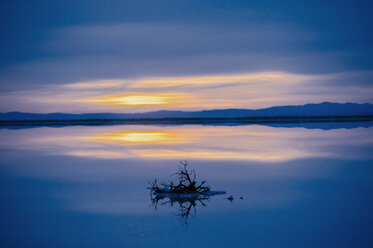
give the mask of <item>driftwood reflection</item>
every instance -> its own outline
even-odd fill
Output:
[[[200,195],[184,197],[177,196],[170,194],[165,194],[157,195],[151,194],[151,205],[156,211],[159,206],[165,206],[175,208],[176,212],[176,216],[178,216],[182,224],[187,225],[189,217],[195,217],[197,212],[197,206],[203,206],[204,208],[209,200],[210,196],[204,195]]]

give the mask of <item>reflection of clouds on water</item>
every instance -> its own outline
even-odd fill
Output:
[[[244,200],[231,203],[218,196],[211,198],[207,208],[198,208],[198,215],[213,214],[249,210],[286,208],[295,203],[321,193],[317,189],[312,193],[306,184],[310,182],[327,179],[344,168],[340,158],[352,158],[360,161],[372,157],[372,145],[371,128],[328,130],[311,130],[299,128],[276,128],[252,125],[235,127],[176,126],[119,126],[42,128],[15,130],[0,130],[0,154],[2,158],[0,172],[37,181],[45,181],[56,187],[43,187],[45,191],[54,190],[43,197],[57,199],[61,207],[70,211],[93,214],[134,216],[155,214],[149,207],[149,196],[145,188],[150,180],[157,178],[165,180],[175,169],[181,154],[185,154],[185,158],[191,159],[191,166],[216,189],[223,189],[236,196],[244,196]],[[158,208],[157,216],[169,216],[170,208]],[[156,159],[166,155],[153,152],[158,149],[174,151],[163,159]],[[370,173],[360,173],[359,182],[368,182]],[[21,194],[32,195],[32,188],[22,187]],[[351,175],[357,172],[351,165],[343,175]],[[217,156],[209,157],[202,153],[204,149]],[[136,151],[149,151],[147,160],[142,153]],[[281,159],[271,159],[276,154],[285,156]],[[192,153],[192,148],[201,154]],[[306,187],[298,187],[300,183]]]
[[[165,145],[170,144],[185,144],[191,142],[190,137],[188,132],[183,132],[179,130],[160,129],[158,130],[142,130],[131,129],[127,130],[123,130],[115,132],[105,133],[85,138],[88,140],[97,141],[105,143],[110,143],[126,145],[148,145],[161,144]]]
[[[111,159],[169,159],[176,160],[184,158],[193,159],[222,160],[243,160],[267,162],[276,162],[304,158],[328,157],[343,158],[359,158],[370,157],[369,153],[358,148],[373,143],[373,138],[370,134],[372,128],[366,128],[326,130],[295,128],[276,128],[252,125],[248,126],[187,126],[110,126],[88,127],[41,128],[17,130],[0,130],[1,137],[0,146],[6,148],[13,148],[39,151],[59,155],[66,155],[90,158]],[[346,149],[352,152],[345,153]]]

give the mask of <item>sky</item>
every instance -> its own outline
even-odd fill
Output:
[[[373,3],[369,1],[296,1],[178,0],[112,0],[18,1],[0,2],[0,112],[18,111],[43,113],[54,112],[82,113],[87,112],[144,112],[164,109],[171,110],[188,110],[242,108],[255,109],[273,106],[325,102],[342,102],[373,103],[373,15]]]

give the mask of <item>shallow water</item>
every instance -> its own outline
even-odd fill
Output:
[[[370,247],[373,241],[373,127],[362,127],[347,129],[308,129],[297,127],[274,127],[254,125],[242,126],[202,126],[196,125],[174,126],[85,126],[55,128],[45,127],[13,130],[0,129],[0,210],[0,238],[2,247],[172,247],[249,247]],[[178,203],[160,205],[154,210],[148,188],[148,182],[155,178],[166,180],[179,168],[179,160],[188,160],[191,168],[196,170],[198,178],[206,180],[213,190],[227,191],[227,195],[217,195],[195,205],[187,219],[179,215]],[[232,194],[233,202],[227,199]]]

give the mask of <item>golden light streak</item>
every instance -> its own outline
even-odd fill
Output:
[[[21,130],[14,133],[8,130],[0,130],[12,136],[11,142],[7,139],[0,140],[0,147],[13,147],[17,149],[35,150],[47,152],[54,155],[59,154],[89,158],[114,159],[169,159],[176,160],[185,159],[234,160],[243,160],[263,162],[274,162],[305,158],[329,157],[338,158],[361,158],[362,153],[358,152],[354,154],[346,153],[342,150],[338,151],[329,148],[341,145],[356,146],[372,144],[373,140],[369,134],[372,130],[359,128],[348,130],[324,130],[296,128],[292,129],[267,127],[255,125],[243,126],[127,126],[77,127],[68,127],[60,129],[41,128],[37,130]],[[363,155],[372,158],[369,154]]]
[[[188,98],[188,95],[183,93],[165,92],[161,93],[130,93],[118,95],[110,95],[99,97],[82,100],[85,102],[89,102],[103,104],[118,106],[129,107],[140,106],[163,105],[161,106],[175,105],[180,103],[184,101]]]
[[[182,85],[189,86],[196,86],[213,85],[235,83],[258,83],[262,82],[273,83],[292,83],[315,78],[321,76],[306,75],[296,74],[281,72],[262,72],[258,73],[238,74],[217,75],[205,76],[181,77],[175,77],[153,78],[140,80],[136,80],[132,83],[130,87],[135,88],[158,88],[178,86]]]
[[[129,154],[134,157],[144,159],[178,159],[182,158],[197,159],[238,160],[253,160],[265,162],[283,161],[305,157],[320,156],[320,153],[298,149],[296,144],[293,146],[283,145],[293,138],[282,132],[278,132],[274,129],[265,129],[257,128],[249,129],[245,127],[200,127],[192,128],[175,127],[171,128],[159,128],[151,130],[123,130],[115,132],[101,134],[84,138],[84,140],[92,141],[126,147],[125,156]],[[101,155],[91,155],[97,157]]]
[[[252,109],[269,107],[274,105],[295,104],[303,104],[311,100],[299,94],[299,88],[307,84],[309,80],[322,80],[333,76],[329,75],[316,75],[298,74],[283,72],[267,71],[252,73],[191,76],[126,79],[110,79],[71,83],[60,86],[52,86],[40,92],[36,98],[34,94],[27,94],[21,98],[30,102],[30,106],[42,104],[53,112],[59,112],[61,107],[66,112],[74,112],[78,109],[86,109],[90,112],[118,111],[118,107],[126,108],[126,112],[130,113],[160,110],[182,110],[195,111],[205,109],[244,108]],[[330,96],[326,97],[319,96],[323,101],[330,100]],[[311,98],[316,98],[313,94]]]
[[[307,157],[307,156],[312,157],[312,154],[307,152],[294,150],[288,151],[279,151],[275,153],[257,152],[253,152],[249,153],[240,151],[233,151],[205,150],[185,150],[187,151],[168,149],[135,149],[131,151],[135,155],[140,158],[153,159],[177,159],[181,158],[198,159],[206,159],[229,160],[253,160],[265,162],[286,161],[286,160]]]
[[[159,130],[155,131],[133,130],[125,130],[127,131],[122,131],[102,134],[94,136],[89,137],[85,138],[88,140],[92,140],[107,143],[114,143],[128,145],[159,144],[171,144],[186,143],[190,142],[191,138],[188,138],[187,133],[183,132],[179,132],[175,130]]]

